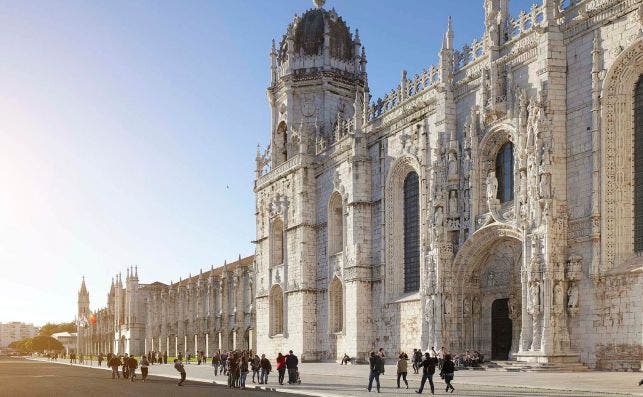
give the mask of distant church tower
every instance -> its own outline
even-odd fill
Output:
[[[90,302],[89,299],[89,295],[86,286],[84,276],[83,276],[80,289],[78,293],[78,306],[77,321],[78,343],[78,352],[83,353],[87,351],[87,347],[86,343],[90,343],[82,337],[82,334],[88,324],[90,311],[89,306]]]

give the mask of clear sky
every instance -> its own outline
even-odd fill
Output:
[[[80,277],[85,274],[92,310],[104,306],[112,275],[137,264],[141,282],[166,282],[254,252],[254,199],[252,190],[256,144],[269,141],[269,115],[265,92],[269,79],[269,54],[271,38],[280,39],[293,15],[312,7],[310,0],[113,1],[0,1],[0,322],[21,321],[37,323],[74,320]],[[334,7],[353,29],[358,28],[367,51],[369,84],[375,98],[397,85],[403,67],[411,75],[436,62],[448,15],[452,14],[457,48],[483,34],[483,0],[408,0],[386,1],[328,0],[325,8]],[[512,14],[529,7],[531,1],[512,1]]]

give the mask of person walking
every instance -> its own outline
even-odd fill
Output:
[[[98,366],[101,367],[102,365],[103,358],[103,354],[101,353],[99,353],[98,356]]]
[[[444,357],[446,353],[444,346],[442,346],[438,352],[438,366],[441,370],[444,361]]]
[[[128,379],[129,377],[129,368],[127,363],[128,359],[128,355],[127,353],[121,358],[121,362],[123,377],[124,379]]]
[[[131,355],[127,360],[127,364],[129,377],[132,382],[135,380],[136,373],[135,372],[138,366],[138,362],[135,356]]]
[[[166,350],[163,354],[163,363],[166,364],[167,364],[167,360],[168,356],[167,357],[167,352]]]
[[[244,352],[241,357],[240,368],[240,372],[239,385],[241,389],[245,389],[246,387],[246,379],[249,372],[249,365],[248,358],[245,352]]]
[[[277,357],[276,360],[278,375],[278,384],[283,385],[284,376],[286,371],[286,357],[281,354],[283,353],[279,352]]]
[[[408,357],[405,353],[401,352],[398,358],[397,365],[397,388],[400,389],[400,378],[402,378],[405,384],[407,389],[409,388],[407,379]]]
[[[143,355],[140,362],[141,370],[142,381],[145,382],[148,374],[148,368],[150,364],[148,357],[144,355]]]
[[[221,374],[223,375],[227,375],[227,371],[228,357],[229,353],[227,353],[224,351],[220,356]]]
[[[271,365],[270,360],[265,357],[265,354],[262,354],[260,362],[260,366],[261,372],[259,384],[267,384],[268,380],[268,376],[271,371]]]
[[[212,366],[214,371],[214,376],[217,376],[220,364],[220,353],[221,352],[217,351],[212,358],[211,363]]]
[[[258,355],[254,355],[251,362],[251,368],[253,373],[252,382],[255,383],[255,376],[256,378],[258,383],[260,380],[260,358]]]
[[[289,384],[293,384],[297,383],[298,379],[298,358],[291,349],[286,357],[285,364],[286,362],[286,367],[288,371],[289,380],[288,381]]]
[[[178,386],[182,386],[184,382],[186,379],[186,372],[183,363],[178,359],[174,359],[174,367],[180,374],[180,381],[178,382]]]
[[[450,388],[452,394],[454,389],[451,383],[454,377],[454,373],[455,367],[450,354],[445,354],[443,363],[441,371],[441,376],[445,380],[446,387],[445,391],[449,391]]]
[[[112,371],[112,379],[116,379],[116,378],[120,379],[119,367],[120,363],[120,359],[116,355],[112,355],[109,361],[108,362],[108,366],[111,367]]]
[[[376,382],[377,392],[380,393],[380,382],[379,377],[382,372],[383,374],[383,360],[379,354],[377,354],[371,350],[369,358],[369,366],[370,370],[369,379],[367,390],[371,392],[373,380],[377,381]]]
[[[437,363],[437,358],[432,356],[428,351],[424,356],[424,360],[422,361],[421,366],[423,369],[423,373],[421,382],[419,390],[415,393],[422,394],[423,389],[426,382],[428,379],[431,391],[431,394],[434,394],[434,390],[433,375],[434,375]]]

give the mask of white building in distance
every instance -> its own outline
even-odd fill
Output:
[[[31,324],[24,323],[20,322],[11,322],[7,323],[0,323],[0,347],[6,347],[12,342],[25,339],[34,337],[38,334],[39,328]]]

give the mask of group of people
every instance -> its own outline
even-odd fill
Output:
[[[148,371],[150,363],[146,355],[142,355],[140,363],[139,362],[134,355],[116,355],[109,352],[106,357],[108,366],[112,369],[112,379],[121,379],[121,373],[119,373],[119,367],[122,370],[122,376],[124,380],[129,380],[133,382],[136,378],[136,370],[140,364],[141,372],[141,377],[144,383],[146,380],[148,375]]]
[[[438,353],[433,347],[423,354],[420,349],[414,349],[412,357],[413,369],[416,374],[422,369],[422,376],[419,389],[415,392],[421,395],[428,380],[432,394],[434,394],[435,389],[433,381],[433,376],[436,372],[436,368],[440,370],[440,377],[445,381],[446,387],[446,392],[455,390],[451,383],[454,377],[455,365],[451,355],[445,352],[443,346]],[[377,392],[380,393],[380,383],[379,376],[385,373],[385,361],[386,357],[383,349],[381,347],[378,352],[371,351],[369,355],[369,379],[367,389],[370,393],[375,380]],[[401,352],[398,357],[396,369],[397,369],[397,389],[401,386],[400,381],[403,381],[407,389],[410,387],[407,379],[409,357],[405,352]]]
[[[245,388],[247,375],[252,371],[252,383],[268,384],[268,376],[272,370],[272,363],[263,353],[260,357],[251,350],[237,351],[225,352],[217,351],[212,358],[211,361],[215,376],[221,375],[228,376],[228,387]],[[278,383],[283,386],[286,371],[288,371],[288,384],[300,383],[298,372],[298,367],[299,361],[297,356],[291,351],[286,355],[279,353],[276,358],[276,367],[278,374]]]

